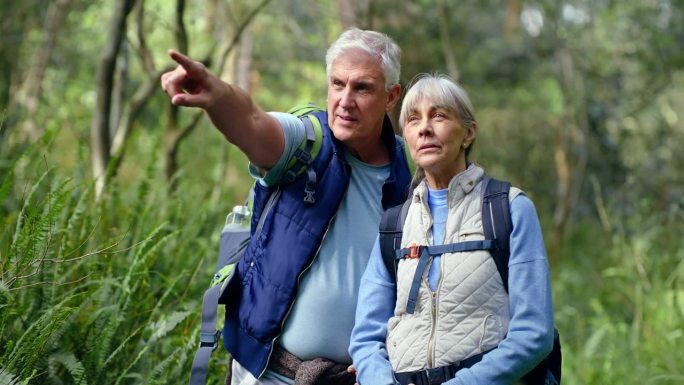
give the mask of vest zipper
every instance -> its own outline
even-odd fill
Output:
[[[313,264],[317,258],[323,243],[326,238],[330,228],[331,224],[335,218],[340,205],[341,205],[343,199],[339,203],[334,215],[331,217],[326,226],[326,229],[313,257],[311,261],[299,274],[297,278],[297,288],[298,288],[302,277],[310,268]],[[265,367],[261,372],[258,377],[260,378],[265,372],[268,368],[269,363],[272,356],[273,350],[277,340],[282,334],[282,331],[287,320],[291,312],[295,302],[296,297],[289,306],[288,310],[282,320],[280,326],[281,333],[280,333],[273,339],[268,356]],[[345,195],[348,188],[348,183],[345,189]]]
[[[440,291],[443,276],[444,258],[440,258],[440,275],[435,292],[430,289],[431,301],[431,321],[432,319],[430,337],[428,343],[428,354],[427,358],[428,362],[428,368],[433,368],[436,360],[436,348],[435,337],[438,319],[437,313],[439,302],[439,289]],[[428,288],[430,288],[429,283],[426,278],[424,282]]]

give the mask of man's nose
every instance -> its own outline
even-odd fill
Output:
[[[352,91],[350,87],[346,87],[342,92],[340,98],[340,106],[346,108],[352,107],[354,105],[354,101]]]

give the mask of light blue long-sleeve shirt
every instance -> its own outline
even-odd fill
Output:
[[[549,270],[541,229],[533,203],[521,193],[510,204],[512,227],[510,242],[509,275],[509,293],[510,319],[507,336],[495,349],[487,353],[479,363],[458,372],[455,378],[445,383],[447,385],[512,384],[535,366],[551,351],[554,333]],[[356,314],[356,323],[351,336],[350,352],[358,373],[358,382],[362,385],[396,384],[385,346],[388,319],[393,315],[396,299],[396,284],[391,278],[382,260],[377,238],[368,265],[362,277]],[[432,197],[429,201],[431,212],[436,214],[433,236],[440,244],[444,233],[444,220],[440,224],[439,215],[446,213],[446,200],[438,198],[441,192],[430,191]],[[434,287],[433,283],[438,281],[440,263],[431,265],[428,275],[428,282]]]

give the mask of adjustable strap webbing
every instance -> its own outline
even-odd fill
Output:
[[[219,301],[224,290],[235,272],[235,266],[242,257],[250,239],[250,230],[245,228],[236,228],[234,229],[224,229],[221,235],[218,263],[215,268],[215,274],[209,289],[205,291],[202,304],[201,317],[200,343],[194,357],[189,381],[189,385],[205,385],[211,354],[218,346],[222,331],[216,328]],[[281,190],[277,189],[271,193],[259,218],[254,234],[257,236],[262,230],[266,215],[273,207],[281,194]]]
[[[479,353],[465,359],[455,364],[432,368],[411,372],[403,372],[395,373],[395,376],[398,382],[402,385],[407,385],[411,384],[416,385],[440,385],[454,378],[457,372],[462,369],[470,367],[482,360],[482,357],[490,351]]]
[[[313,152],[317,137],[315,128],[309,116],[301,116],[300,119],[303,123],[305,128],[306,140],[303,148],[297,148],[292,161],[293,163],[288,166],[288,170],[283,178],[285,183],[291,183],[297,176],[303,168],[306,168],[307,179],[305,187],[305,191],[304,202],[311,204],[315,203],[315,190],[317,182],[316,174],[311,167],[311,164],[314,156]]]
[[[481,250],[491,250],[496,247],[496,243],[492,240],[479,240],[475,241],[466,241],[441,245],[419,246],[410,247],[396,250],[396,259],[410,258],[413,252],[415,256],[415,248],[424,249],[427,251],[430,256],[438,256],[445,253],[451,253]]]
[[[407,302],[406,312],[413,315],[417,303],[417,299],[422,277],[426,268],[433,257],[447,253],[452,253],[481,250],[493,250],[495,247],[495,242],[491,240],[481,240],[479,241],[467,241],[442,245],[424,246],[415,246],[401,249],[396,251],[396,259],[409,258],[416,258],[417,255],[419,259],[409,292]]]
[[[209,360],[212,353],[218,345],[221,331],[216,329],[216,325],[218,302],[221,293],[222,285],[215,285],[208,289],[203,296],[201,323],[200,344],[196,352],[193,362],[189,383],[191,385],[204,385],[206,381]]]

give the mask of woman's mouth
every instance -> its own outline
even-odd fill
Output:
[[[427,151],[435,149],[438,149],[439,147],[438,145],[430,143],[428,143],[421,145],[418,149],[418,151]]]

